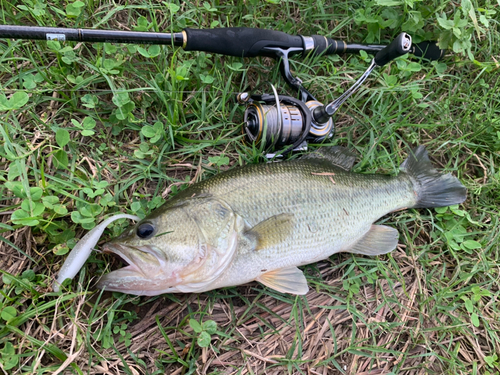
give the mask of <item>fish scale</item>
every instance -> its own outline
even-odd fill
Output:
[[[327,149],[301,159],[235,168],[194,185],[182,191],[118,238],[105,245],[104,251],[113,252],[137,263],[104,276],[97,286],[105,289],[135,294],[154,295],[169,292],[200,292],[216,288],[237,285],[256,280],[281,292],[305,294],[308,289],[305,277],[297,267],[320,260],[340,251],[369,255],[385,254],[397,247],[398,233],[394,228],[372,224],[389,212],[410,207],[435,207],[461,203],[466,197],[466,188],[451,174],[443,175],[434,170],[423,147],[418,147],[401,166],[401,173],[397,176],[359,174],[348,171],[352,164],[350,153],[341,148]],[[139,238],[140,227],[155,228],[146,238]],[[157,256],[160,267],[151,267],[150,254]],[[139,270],[148,269],[147,274]]]

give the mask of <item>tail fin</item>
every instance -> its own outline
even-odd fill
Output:
[[[462,203],[466,198],[467,190],[458,179],[450,174],[441,174],[434,169],[430,161],[424,146],[418,146],[406,160],[401,164],[400,169],[409,175],[415,186],[415,191],[417,195],[417,202],[413,207],[417,208],[430,207],[439,207],[452,205]]]

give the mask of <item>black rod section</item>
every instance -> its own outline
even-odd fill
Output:
[[[114,30],[105,30],[70,28],[44,27],[5,25],[0,25],[0,38],[5,38],[35,40],[50,40],[67,41],[90,42],[108,42],[140,44],[159,44],[172,45],[172,41],[175,46],[183,46],[184,42],[183,33],[169,33],[147,32],[124,31]]]
[[[406,51],[412,54],[417,57],[421,57],[432,61],[441,59],[445,54],[446,51],[439,48],[437,42],[429,41],[424,41],[416,44],[412,44],[410,50]],[[352,43],[345,43],[344,46],[345,46],[343,52],[341,49],[338,53],[357,53],[361,51],[364,51],[368,53],[375,54],[387,47],[386,45],[368,45]]]
[[[387,46],[381,45],[370,45],[344,42],[335,40],[318,35],[309,36],[293,36],[283,32],[265,29],[248,28],[185,29],[181,32],[175,33],[143,32],[111,30],[47,27],[8,25],[0,25],[0,38],[24,39],[29,40],[48,40],[90,42],[109,42],[139,44],[155,44],[172,45],[182,47],[186,50],[204,51],[242,57],[265,56],[277,57],[275,53],[270,50],[274,48],[301,50],[306,53],[325,54],[357,53],[363,51],[373,54],[377,53]],[[417,56],[432,60],[437,60],[444,56],[445,51],[440,49],[435,42],[426,41],[412,46],[410,52]]]
[[[356,53],[362,51],[368,52],[369,53],[378,52],[384,48],[385,47],[387,46],[383,45],[367,45],[352,43],[346,43],[345,46],[345,53]]]

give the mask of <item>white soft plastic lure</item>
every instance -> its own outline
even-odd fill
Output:
[[[106,219],[86,234],[75,246],[70,253],[62,266],[57,279],[53,285],[53,289],[56,293],[60,290],[60,286],[65,279],[73,279],[80,270],[90,255],[92,250],[96,245],[107,226],[118,219],[127,218],[136,221],[141,220],[138,216],[126,214],[117,214]]]

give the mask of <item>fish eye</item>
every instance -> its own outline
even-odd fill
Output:
[[[155,230],[155,227],[150,223],[145,222],[139,225],[136,231],[137,236],[141,238],[142,239],[146,239],[150,238],[153,234]]]

